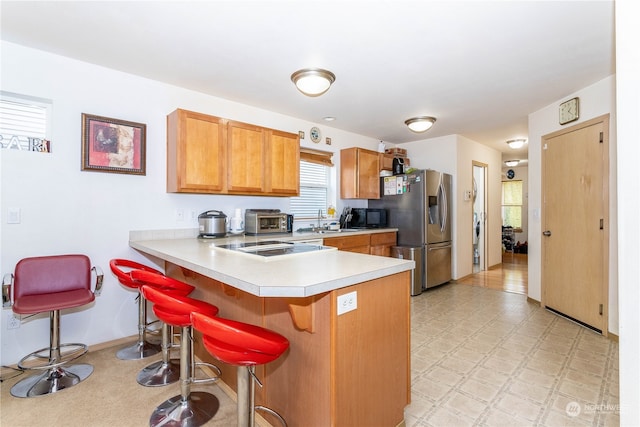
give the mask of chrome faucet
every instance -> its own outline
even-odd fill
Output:
[[[318,218],[317,229],[320,230],[321,228],[321,221],[322,213],[322,209],[319,209],[318,214]]]

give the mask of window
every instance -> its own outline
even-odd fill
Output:
[[[319,209],[325,212],[329,203],[328,199],[329,167],[322,165],[300,161],[300,196],[291,198],[291,212],[295,218],[317,218]]]
[[[513,227],[515,231],[522,230],[522,215],[523,193],[523,181],[504,181],[502,184],[502,225]]]
[[[290,198],[290,211],[294,216],[294,218],[317,218],[319,209],[326,215],[327,207],[334,202],[334,193],[331,186],[332,157],[332,153],[309,149],[301,148],[300,153],[300,196]]]
[[[41,152],[50,152],[50,144],[48,140],[49,130],[49,118],[51,106],[50,102],[43,101],[2,92],[0,100],[0,147],[4,149],[11,149]]]

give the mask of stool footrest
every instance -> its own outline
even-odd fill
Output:
[[[264,406],[256,406],[253,408],[257,411],[261,411],[266,412],[277,418],[279,420],[283,427],[287,427],[287,423],[286,422],[282,416],[272,409]]]
[[[210,363],[204,362],[194,362],[194,368],[200,368],[204,366],[209,368],[214,371],[216,376],[205,378],[192,378],[191,381],[194,384],[206,384],[213,383],[220,379],[221,375],[221,370],[215,365]]]
[[[37,350],[22,358],[17,365],[20,370],[45,370],[55,368],[71,362],[77,359],[87,353],[88,349],[87,345],[80,343],[69,343],[67,344],[61,344],[58,348],[59,356],[52,356],[52,349],[48,347]],[[45,364],[41,362],[38,364],[30,364],[27,362],[34,362],[38,360],[46,360]],[[64,352],[64,349],[74,347],[71,351]]]

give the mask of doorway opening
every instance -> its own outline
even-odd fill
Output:
[[[487,169],[488,165],[484,163],[473,161],[472,164],[472,186],[473,190],[472,195],[473,208],[472,221],[472,263],[473,261],[472,272],[475,273],[487,270],[487,245],[486,226],[487,219],[486,215],[487,209]]]

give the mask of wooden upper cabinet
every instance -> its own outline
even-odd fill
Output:
[[[267,191],[274,194],[282,195],[295,196],[299,195],[300,156],[299,135],[275,130],[269,130],[267,134],[265,174],[267,187]]]
[[[176,192],[207,193],[223,191],[226,186],[226,158],[225,119],[179,109],[167,116],[167,192]]]
[[[266,187],[265,184],[263,163],[265,158],[265,129],[257,126],[238,122],[229,121],[227,127],[228,170],[227,168],[228,192],[251,193],[263,193]]]
[[[340,190],[341,198],[346,199],[379,199],[380,195],[380,160],[378,152],[357,147],[341,150],[340,181]]]
[[[299,138],[297,134],[289,133],[179,109],[167,116],[167,192],[222,194],[264,195],[269,196],[299,196]]]

